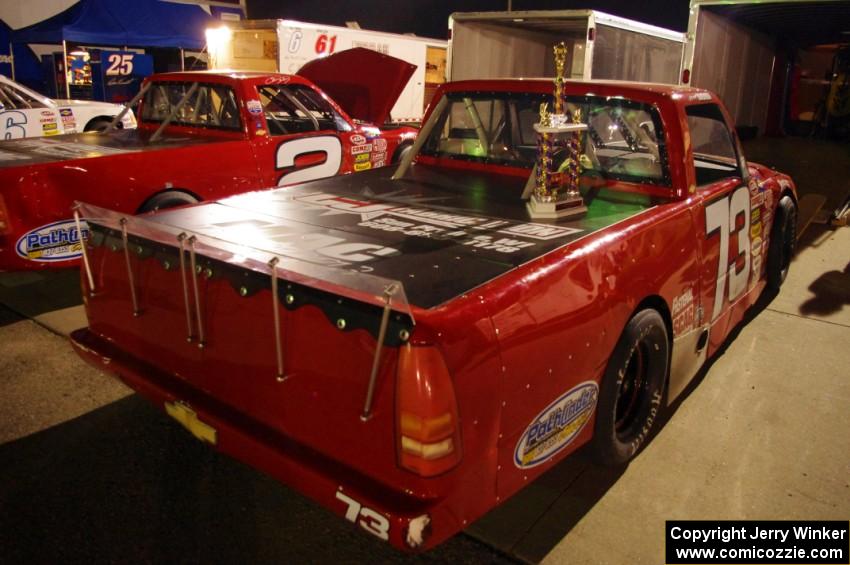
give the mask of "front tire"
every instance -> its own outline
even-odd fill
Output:
[[[669,345],[667,327],[661,315],[654,309],[644,309],[634,315],[626,326],[607,365],[601,384],[599,401],[591,449],[594,459],[601,464],[610,466],[621,465],[632,459],[645,442],[653,428],[662,407],[664,387],[667,379]]]
[[[792,198],[786,195],[781,198],[776,208],[774,222],[771,233],[767,257],[766,275],[768,287],[773,291],[778,291],[786,278],[789,270],[796,244],[797,208]]]

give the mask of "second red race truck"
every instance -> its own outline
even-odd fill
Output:
[[[85,360],[122,380],[211,446],[257,467],[312,498],[370,534],[408,551],[429,548],[459,531],[587,443],[598,461],[618,466],[636,456],[658,424],[660,412],[682,392],[766,288],[778,288],[787,272],[795,242],[796,193],[788,176],[746,161],[727,113],[713,93],[691,88],[618,82],[566,82],[557,121],[540,106],[553,100],[551,80],[492,80],[449,83],[439,90],[411,153],[396,167],[248,194],[146,216],[131,216],[82,204],[89,231],[83,280],[88,326],[71,334],[74,347]],[[551,197],[568,177],[567,200]],[[551,145],[553,133],[567,132],[570,142]]]
[[[306,64],[297,75],[238,72],[193,72],[160,74],[147,78],[138,97],[138,129],[116,129],[112,131],[0,142],[0,270],[24,270],[76,266],[80,256],[80,236],[71,207],[77,199],[132,214],[219,198],[257,188],[285,185],[381,167],[399,159],[415,138],[415,128],[382,125],[414,69],[409,63],[359,47]]]

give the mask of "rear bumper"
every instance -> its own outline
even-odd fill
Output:
[[[419,551],[433,546],[453,535],[463,528],[451,496],[430,500],[421,500],[392,489],[357,471],[290,439],[183,382],[144,361],[126,354],[109,341],[98,336],[85,327],[70,334],[72,346],[82,358],[97,369],[112,374],[163,409],[166,403],[180,403],[189,406],[202,423],[215,429],[216,449],[265,472],[372,534],[405,551]]]

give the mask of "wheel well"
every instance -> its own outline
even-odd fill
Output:
[[[636,307],[632,314],[632,316],[641,310],[649,308],[656,310],[661,316],[665,323],[668,335],[668,341],[672,344],[673,335],[672,330],[672,317],[666,301],[660,296],[654,294],[643,299]]]
[[[401,153],[404,149],[413,145],[413,141],[404,141],[399,144],[395,150],[392,158],[391,163],[396,163]]]
[[[101,121],[111,122],[114,118],[114,116],[104,115],[100,115],[91,118],[84,126],[84,131],[88,129],[90,126],[96,122]],[[118,128],[123,128],[123,124],[120,122],[115,126]]]
[[[147,204],[160,195],[168,193],[182,193],[193,198],[198,202],[204,201],[201,197],[195,193],[189,190],[180,188],[165,188],[157,192],[151,194],[137,207],[136,214],[141,214]]]

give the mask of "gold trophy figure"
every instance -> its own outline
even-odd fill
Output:
[[[567,49],[564,43],[561,42],[558,44],[553,47],[554,54],[556,76],[554,80],[554,113],[560,115],[564,115],[564,71],[567,53]]]
[[[567,53],[566,45],[562,42],[554,46],[555,69],[553,114],[548,113],[548,104],[540,104],[540,122],[533,125],[537,135],[537,168],[534,189],[527,204],[527,208],[532,218],[547,218],[556,219],[582,215],[587,211],[579,190],[579,176],[580,142],[581,131],[586,130],[587,126],[581,122],[580,110],[576,109],[570,117],[565,114],[564,70]],[[568,155],[567,170],[565,174],[552,170],[554,150],[558,147],[566,147]],[[562,182],[566,191],[561,192]]]

